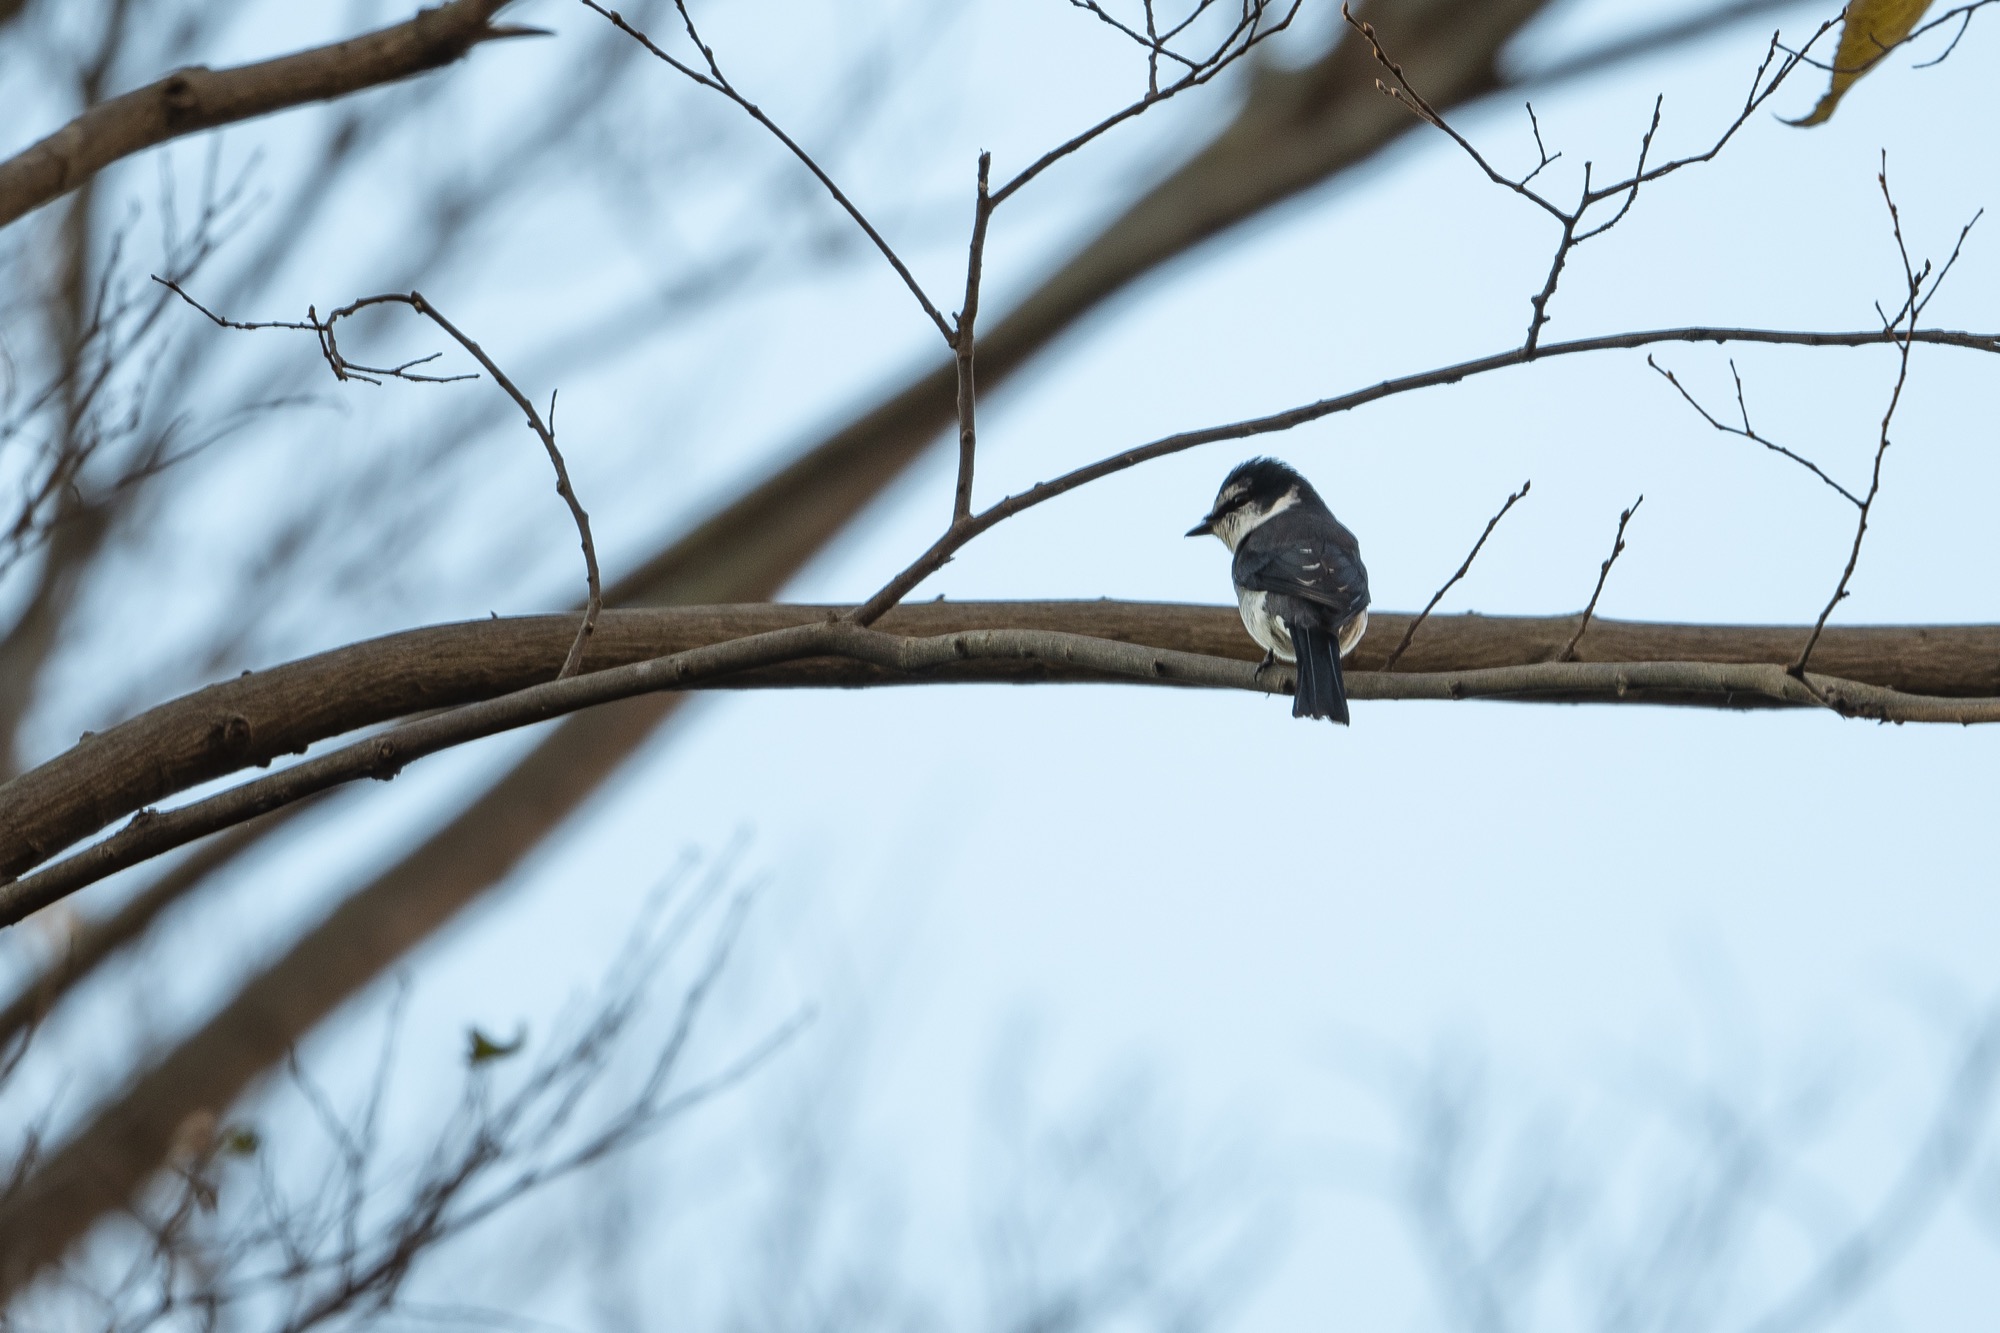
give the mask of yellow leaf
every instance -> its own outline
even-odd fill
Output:
[[[511,1042],[499,1042],[475,1027],[468,1030],[467,1064],[476,1066],[509,1057],[521,1051],[526,1038],[526,1028],[522,1028]]]
[[[1888,51],[1907,37],[1930,5],[1931,0],[1854,0],[1845,10],[1842,31],[1827,92],[1807,116],[1789,123],[1799,127],[1821,124],[1830,119],[1838,102],[1855,82],[1877,65]]]

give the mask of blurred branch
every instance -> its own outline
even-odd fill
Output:
[[[1829,1252],[1794,1293],[1749,1326],[1751,1333],[1797,1333],[1821,1327],[1875,1283],[1915,1241],[1955,1187],[1973,1167],[1989,1127],[2000,1090],[2000,1010],[1992,1010],[1974,1028],[1942,1093],[1929,1127],[1886,1196],[1871,1215]]]
[[[100,919],[86,919],[70,927],[57,955],[0,1010],[0,1048],[35,1027],[74,987],[121,950],[140,939],[171,906],[281,824],[313,807],[318,801],[308,799],[267,818],[237,826],[226,835],[205,843]]]
[[[452,0],[404,22],[359,37],[259,63],[216,70],[195,66],[93,107],[55,133],[0,164],[0,228],[68,192],[120,158],[188,134],[389,83],[454,62],[480,42],[542,33],[536,29],[490,23],[508,0]]]
[[[377,1319],[405,1308],[401,1295],[441,1247],[588,1167],[620,1155],[758,1071],[801,1029],[804,1014],[781,1023],[717,1069],[689,1076],[689,1049],[746,920],[749,891],[732,889],[733,858],[725,856],[703,870],[690,858],[676,869],[635,923],[594,994],[528,1057],[516,1046],[467,1061],[462,1092],[425,1153],[408,1162],[389,1152],[381,1130],[401,1025],[401,1003],[392,1003],[374,1072],[354,1112],[346,1112],[294,1054],[287,1061],[290,1090],[304,1106],[304,1123],[324,1138],[329,1160],[318,1181],[299,1181],[304,1137],[198,1114],[183,1129],[172,1183],[132,1211],[148,1242],[111,1291],[88,1289],[79,1274],[64,1274],[65,1284],[94,1298],[102,1328],[135,1332],[195,1317],[194,1327],[234,1326],[245,1312],[259,1309],[278,1333]],[[658,1035],[642,1046],[637,1031],[657,1014],[665,1020]],[[661,996],[665,979],[679,974],[678,997]]]
[[[1687,43],[1712,38],[1731,25],[1768,14],[1804,7],[1806,0],[1731,0],[1666,21],[1570,55],[1542,68],[1508,69],[1509,82],[1523,87],[1546,86],[1597,73],[1617,65],[1670,50]]]
[[[1709,1086],[1681,1087],[1675,1078],[1647,1117],[1660,1116],[1667,1137],[1621,1131],[1622,1147],[1596,1151],[1577,1125],[1539,1114],[1540,1132],[1502,1133],[1477,1066],[1452,1058],[1411,1074],[1400,1100],[1412,1140],[1400,1192],[1420,1245],[1458,1322],[1485,1333],[1568,1324],[1610,1329],[1741,1329],[1748,1333],[1800,1333],[1846,1326],[1857,1305],[1931,1229],[1959,1185],[1975,1172],[2000,1093],[2000,1011],[1989,1006],[1970,1016],[1924,1126],[1886,1192],[1863,1217],[1811,1242],[1804,1275],[1771,1299],[1754,1291],[1742,1262],[1770,1223],[1790,1220],[1804,1196],[1821,1197],[1806,1166],[1799,1125]],[[1573,1294],[1557,1281],[1567,1268],[1580,1280]],[[1565,1320],[1552,1317],[1564,1300],[1581,1300]],[[1642,1206],[1634,1211],[1625,1195],[1636,1184]]]

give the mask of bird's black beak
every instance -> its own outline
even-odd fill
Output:
[[[1183,535],[1190,538],[1212,534],[1214,518],[1211,514]]]

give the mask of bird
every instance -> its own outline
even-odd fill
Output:
[[[1293,717],[1324,718],[1348,726],[1349,710],[1340,659],[1352,651],[1366,630],[1370,592],[1357,541],[1301,474],[1277,459],[1257,457],[1240,464],[1225,477],[1210,512],[1185,536],[1215,535],[1233,552],[1232,572],[1241,618],[1251,637],[1266,650],[1259,673],[1280,659],[1297,662]]]

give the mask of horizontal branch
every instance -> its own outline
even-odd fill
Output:
[[[142,811],[114,835],[21,879],[0,886],[0,926],[12,925],[78,889],[158,855],[352,781],[394,778],[409,762],[465,743],[638,695],[694,688],[744,672],[822,656],[860,662],[893,676],[917,676],[966,663],[1031,663],[1054,670],[1081,669],[1098,678],[1289,695],[1295,683],[1290,670],[1265,670],[1248,661],[1047,630],[981,629],[921,637],[890,634],[841,619],[824,618],[575,677],[560,679],[420,718],[170,811]],[[2000,722],[2000,698],[1952,699],[1918,695],[1766,663],[1744,665],[1707,662],[1583,663],[1564,661],[1465,671],[1418,673],[1355,673],[1348,680],[1355,699],[1666,702],[1714,707],[1813,707],[1886,721]]]
[[[458,623],[404,631],[226,681],[158,706],[0,786],[0,874],[15,875],[166,797],[347,733],[423,712],[494,700],[549,680],[575,636],[570,616],[542,616]],[[895,608],[878,625],[889,635],[929,637],[1001,629],[1073,635],[1247,664],[1259,656],[1232,607],[1087,601],[1010,603],[924,603]],[[1354,696],[1361,699],[1455,696],[1412,693],[1405,672],[1441,677],[1544,664],[1559,653],[1578,627],[1579,617],[1432,616],[1412,639],[1393,684],[1372,681],[1411,618],[1381,611],[1352,661]],[[1814,657],[1828,675],[1907,695],[1950,699],[2000,696],[2000,626],[1829,627]],[[752,604],[606,611],[584,664],[588,675],[821,621],[837,608]],[[699,680],[701,688],[858,687],[913,683],[1102,681],[1129,677],[1078,658],[995,657],[947,660],[916,674],[859,657],[823,657],[750,665]],[[1576,649],[1578,665],[1671,663],[1780,666],[1793,660],[1809,628],[1657,624],[1594,620]],[[1735,686],[1702,682],[1681,698],[1656,679],[1544,675],[1522,689],[1541,700],[1698,703],[1739,707],[1800,703],[1794,694],[1729,696]],[[1171,680],[1173,684],[1228,684],[1220,680]]]
[[[185,135],[386,84],[456,61],[477,44],[499,38],[536,34],[541,30],[490,23],[492,17],[508,0],[451,0],[404,22],[347,40],[258,63],[217,70],[193,66],[88,109],[61,129],[0,164],[0,228],[72,190],[114,161]]]

